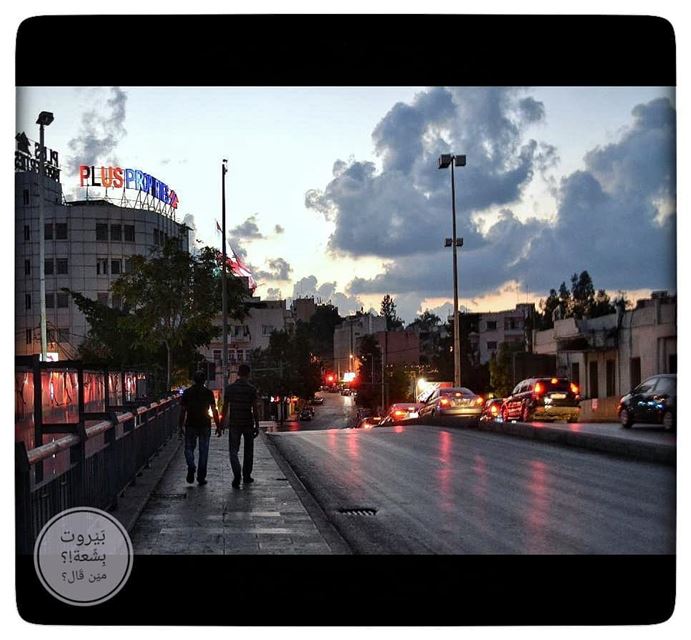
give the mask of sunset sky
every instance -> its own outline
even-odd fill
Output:
[[[393,295],[400,315],[407,323],[427,307],[445,316],[452,300],[451,250],[443,248],[444,238],[451,235],[450,172],[436,169],[440,153],[467,154],[467,166],[456,169],[458,234],[464,237],[459,269],[460,303],[472,311],[500,310],[543,297],[573,273],[588,269],[597,288],[627,291],[633,299],[654,289],[676,290],[674,242],[676,218],[676,116],[674,88],[636,87],[342,87],[266,87],[154,88],[102,87],[94,88],[19,88],[16,129],[37,140],[36,115],[43,110],[54,112],[55,120],[46,130],[46,145],[59,152],[66,199],[80,198],[78,165],[136,167],[166,182],[180,197],[178,217],[196,228],[196,238],[206,244],[221,246],[215,223],[221,221],[221,160],[228,157],[227,216],[230,243],[252,268],[259,283],[257,294],[265,298],[313,295],[337,305],[342,316],[361,307],[378,309],[384,293]]]

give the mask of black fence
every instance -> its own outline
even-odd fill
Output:
[[[124,376],[133,372],[89,371],[92,375],[103,376],[105,395],[98,411],[87,411],[85,399],[85,380],[88,369],[78,362],[40,363],[33,359],[30,372],[26,370],[26,363],[18,361],[17,367],[22,376],[28,374],[24,389],[34,400],[31,419],[32,437],[15,437],[15,476],[17,553],[31,554],[35,540],[45,523],[63,510],[78,506],[90,506],[103,509],[116,508],[118,497],[126,487],[136,483],[137,476],[155,454],[176,433],[179,415],[179,396],[173,396],[154,402],[127,392],[127,385],[122,385],[118,404],[111,404],[109,387],[113,376],[124,382]],[[45,401],[42,385],[46,372],[67,372],[75,376],[76,410],[65,415],[77,419],[61,422],[46,422],[42,420]],[[50,433],[52,441],[44,443]]]

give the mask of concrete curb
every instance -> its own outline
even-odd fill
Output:
[[[452,428],[471,428],[493,433],[542,441],[547,443],[580,448],[638,460],[659,463],[676,467],[676,445],[658,444],[599,434],[574,432],[543,425],[539,426],[518,422],[480,422],[476,420],[461,420],[451,417],[429,418],[409,420],[404,424],[427,424]]]
[[[145,468],[136,479],[136,483],[128,485],[117,499],[116,506],[110,510],[111,514],[118,519],[128,532],[131,533],[154,491],[159,484],[182,444],[183,440],[174,435],[154,455],[149,463],[149,468]]]
[[[260,436],[266,444],[269,451],[282,472],[283,472],[317,528],[335,555],[352,555],[353,551],[312,495],[305,487],[286,459],[282,455],[270,436],[264,430],[260,428]]]

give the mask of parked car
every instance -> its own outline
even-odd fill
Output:
[[[484,404],[483,398],[465,387],[445,387],[435,389],[427,399],[424,405],[419,409],[419,417],[448,415],[466,418],[479,418]]]
[[[324,402],[324,398],[321,396],[317,396],[313,398],[312,397],[311,404],[316,405],[322,405]]]
[[[342,396],[351,396],[351,389],[349,388],[343,388],[340,393],[341,393]]]
[[[569,422],[577,421],[580,410],[580,396],[578,386],[567,378],[549,377],[529,378],[518,383],[512,392],[504,401],[502,411],[502,417],[504,421],[517,420],[524,422],[529,422],[536,419],[543,420],[565,420]]]
[[[354,428],[370,429],[378,425],[382,422],[382,418],[379,416],[367,416],[359,421]]]
[[[486,400],[482,409],[482,412],[479,419],[484,422],[491,421],[502,421],[502,409],[504,398],[492,398]]]
[[[314,413],[307,408],[301,410],[297,418],[301,421],[308,421],[312,420],[313,414]]]
[[[647,379],[627,394],[621,398],[618,409],[618,414],[622,427],[629,428],[635,423],[661,423],[666,430],[673,431],[676,427],[676,374],[660,374]]]

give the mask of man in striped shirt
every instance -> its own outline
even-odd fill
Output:
[[[234,477],[231,485],[238,489],[241,476],[244,484],[255,482],[251,475],[253,466],[253,443],[259,432],[258,394],[256,389],[249,381],[250,367],[243,363],[238,369],[238,378],[234,383],[226,386],[224,394],[224,403],[222,412],[224,424],[229,428],[229,452],[230,462]],[[243,462],[241,466],[239,458],[240,437],[244,439]]]

